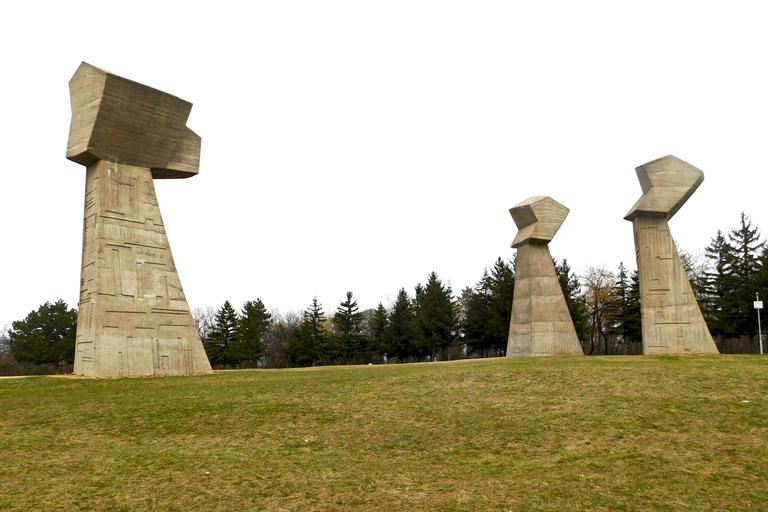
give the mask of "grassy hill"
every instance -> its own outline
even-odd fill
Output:
[[[225,372],[208,376],[106,380],[42,377],[0,380],[0,510],[221,511],[270,510],[397,511],[552,510],[595,511],[768,510],[768,357],[745,356],[512,358],[424,364]]]

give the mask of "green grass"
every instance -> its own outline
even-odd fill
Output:
[[[103,380],[44,377],[0,380],[0,510],[221,511],[269,510],[398,511],[550,510],[555,511],[696,511],[768,510],[768,357],[742,356],[518,358],[424,364],[226,372],[208,376]]]

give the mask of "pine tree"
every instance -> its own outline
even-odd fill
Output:
[[[498,355],[505,355],[508,342],[515,283],[515,273],[514,266],[505,262],[499,257],[495,263],[491,273],[491,287],[493,299],[492,301],[491,316],[488,328],[489,337],[491,342],[490,347]]]
[[[324,363],[330,360],[334,356],[330,352],[328,344],[328,337],[325,331],[325,326],[326,320],[322,305],[317,301],[317,297],[313,297],[308,309],[304,311],[301,324],[296,331],[296,335],[290,348],[291,357],[294,363],[302,366],[313,364],[319,360]]]
[[[316,350],[313,343],[310,325],[302,320],[302,322],[296,328],[289,332],[284,351],[287,364],[291,366],[309,366],[314,364],[316,357]]]
[[[416,314],[418,329],[417,333],[427,353],[431,355],[431,360],[435,360],[439,350],[450,349],[451,345],[458,335],[458,319],[455,308],[455,301],[450,286],[444,286],[435,272],[431,272],[428,278],[427,284],[422,288],[419,284],[416,289],[417,305]]]
[[[482,358],[490,351],[493,342],[491,338],[489,326],[493,312],[493,295],[491,278],[486,268],[481,278],[473,288],[465,288],[462,292],[461,300],[465,315],[463,330],[464,342],[466,343],[468,352],[478,352]]]
[[[717,341],[720,351],[724,352],[726,338],[739,339],[747,335],[751,341],[757,332],[756,318],[753,307],[753,302],[761,279],[762,271],[761,259],[766,247],[756,226],[753,227],[750,217],[741,212],[739,226],[728,231],[727,240],[720,230],[705,249],[705,255],[709,261],[709,269],[706,275],[706,293],[701,301],[702,309],[710,331]]]
[[[729,321],[730,313],[730,292],[733,285],[732,278],[732,265],[734,261],[733,250],[719,229],[705,249],[705,256],[709,261],[709,270],[705,273],[706,290],[701,301],[702,311],[711,334],[719,341],[719,350],[723,351],[723,338],[730,329]]]
[[[757,290],[757,281],[760,268],[759,257],[766,246],[762,240],[757,226],[753,227],[749,216],[742,212],[739,227],[730,231],[728,236],[730,245],[733,249],[731,254],[734,258],[731,266],[733,287],[731,289],[730,308],[732,312],[732,328],[735,335],[742,336],[747,335],[751,337],[757,334],[757,329],[753,304]]]
[[[482,277],[473,288],[466,288],[462,291],[461,302],[465,317],[462,328],[463,338],[469,352],[477,352],[482,358],[492,355],[501,355],[505,353],[508,341],[512,304],[514,294],[515,276],[513,266],[498,258],[495,262],[490,275],[485,268]]]
[[[222,307],[217,311],[214,324],[208,337],[208,342],[205,348],[211,364],[220,364],[225,365],[239,362],[236,355],[233,355],[233,359],[230,359],[229,345],[237,340],[237,332],[239,319],[235,310],[229,301],[225,301]]]
[[[362,354],[367,349],[363,326],[364,319],[363,314],[359,311],[357,302],[352,299],[352,292],[346,292],[346,301],[342,301],[333,316],[333,324],[335,328],[335,340],[342,359],[347,363],[351,360],[362,360]]]
[[[636,270],[631,277],[628,273],[622,261],[620,263],[613,292],[615,299],[609,310],[609,324],[611,328],[610,333],[624,348],[624,353],[634,352],[633,343],[641,342],[641,330],[639,296],[639,285],[637,296],[633,291],[633,285],[637,280]]]
[[[385,342],[387,359],[390,361],[395,358],[402,362],[416,353],[413,344],[416,336],[415,329],[415,315],[413,305],[404,288],[400,288],[390,315],[388,324],[385,330]]]
[[[256,301],[245,301],[240,314],[237,331],[237,339],[229,344],[230,359],[245,363],[251,367],[256,367],[259,360],[265,352],[265,343],[264,338],[269,328],[272,317],[261,300],[257,297]]]
[[[370,347],[373,352],[382,356],[386,353],[386,332],[389,321],[389,315],[387,309],[380,302],[374,311],[370,323],[370,333],[371,331]]]
[[[640,290],[638,269],[634,269],[630,276],[630,286],[628,295],[627,314],[627,335],[632,343],[642,344],[642,327]]]
[[[588,323],[588,316],[587,306],[579,279],[572,270],[565,258],[559,263],[554,259],[556,273],[565,298],[566,303],[574,325],[578,339],[583,342],[590,339],[590,331]]]

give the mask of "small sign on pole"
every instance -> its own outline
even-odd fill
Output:
[[[763,307],[763,302],[759,300],[759,295],[760,294],[756,293],[756,301],[754,301],[754,307],[757,311],[758,327],[758,333],[760,349],[760,354],[763,355],[763,346],[761,328],[760,311]]]

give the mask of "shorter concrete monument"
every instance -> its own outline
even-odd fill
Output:
[[[514,240],[512,247],[517,249],[515,286],[507,351],[507,356],[528,356],[566,354],[579,355],[583,354],[555,269],[548,245],[569,213],[569,209],[547,196],[536,196],[526,200],[509,210],[519,231]]]
[[[643,194],[624,219],[633,222],[640,291],[643,349],[644,354],[718,353],[699,307],[669,229],[668,221],[692,195],[705,178],[702,171],[684,161],[670,155],[635,168]]]

